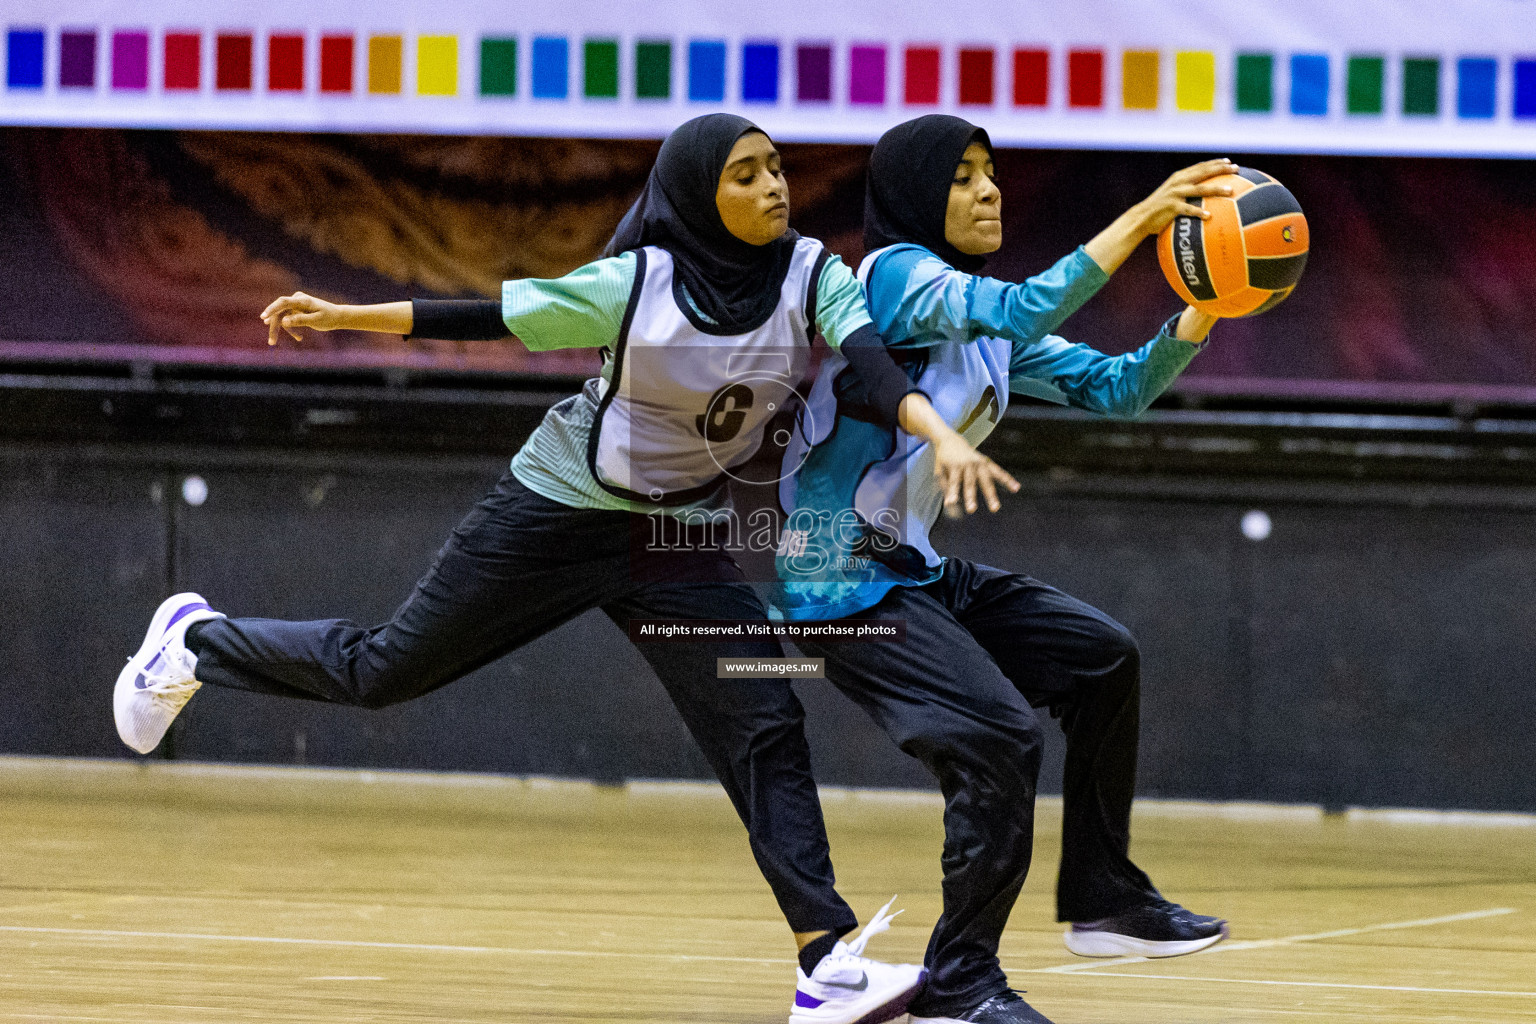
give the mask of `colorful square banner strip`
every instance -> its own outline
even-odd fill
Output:
[[[1019,107],[1046,107],[1049,96],[1049,52],[1043,49],[1018,49],[1014,53],[1013,104]]]
[[[541,99],[566,99],[569,91],[569,53],[568,40],[564,37],[534,37],[532,45],[532,96]]]
[[[995,51],[989,48],[964,48],[959,51],[958,62],[959,81],[958,100],[961,105],[992,106],[995,101]]]
[[[1291,85],[1290,109],[1292,114],[1306,116],[1323,116],[1327,114],[1330,76],[1328,55],[1319,54],[1293,54],[1290,59]]]
[[[694,40],[689,43],[689,100],[697,102],[720,102],[725,99],[726,47],[724,41],[708,40]]]
[[[458,93],[458,37],[446,35],[424,35],[417,38],[417,93],[424,96],[452,96]]]
[[[1122,104],[1125,110],[1157,110],[1160,89],[1159,56],[1157,51],[1136,50],[1124,52],[1122,56]]]
[[[481,39],[480,54],[480,94],[484,96],[515,96],[517,92],[517,39],[513,37],[486,37]]]
[[[887,50],[884,46],[862,44],[852,46],[849,51],[850,69],[850,89],[849,98],[851,103],[865,105],[880,105],[885,103],[887,74],[886,61]]]
[[[304,87],[304,39],[302,35],[273,33],[268,40],[268,77],[267,88],[269,92],[301,92]]]
[[[1342,56],[1341,81],[1334,81],[1329,53],[1248,51],[1232,54],[1231,110],[1237,114],[1274,114],[1278,102],[1297,118],[1325,118],[1335,109],[1349,117],[1438,118],[1451,112],[1459,120],[1492,122],[1504,103],[1514,120],[1536,120],[1536,55],[1456,54],[1355,52]],[[739,81],[739,101],[749,104],[830,104],[843,94],[853,107],[881,107],[890,99],[892,50],[878,41],[744,39],[734,51],[725,40],[692,39],[682,48],[687,98],[695,103],[729,103],[727,77]],[[164,94],[191,93],[203,89],[205,57],[215,93],[297,95],[316,88],[321,95],[346,96],[363,87],[357,76],[358,37],[342,31],[317,36],[318,58],[308,52],[308,32],[274,30],[259,47],[251,32],[231,30],[208,34],[188,27],[167,29],[159,42]],[[529,66],[523,88],[540,100],[619,99],[631,83],[635,100],[671,100],[674,95],[674,50],[682,41],[640,38],[634,41],[630,66],[620,37],[537,36],[530,40],[525,61],[519,37],[490,35],[479,38],[478,95],[517,98],[523,62]],[[1049,46],[1024,44],[1004,51],[985,45],[961,45],[948,52],[940,44],[915,42],[899,47],[899,103],[915,107],[996,107],[1001,89],[1014,111],[1049,109],[1055,70]],[[99,91],[148,92],[153,54],[148,30],[67,25],[51,29],[24,25],[6,27],[5,84],[9,90],[43,90],[50,75],[65,96]],[[1157,111],[1164,98],[1163,51],[1148,48],[1114,51],[1085,47],[1069,50],[1059,78],[1066,110],[1104,110],[1106,82],[1118,87],[1122,110]],[[1172,50],[1171,102],[1181,114],[1217,111],[1218,53]],[[413,90],[422,97],[459,95],[458,36],[427,34],[415,38]],[[395,33],[367,37],[365,91],[375,95],[398,95],[404,90],[404,38]],[[1277,60],[1288,62],[1279,77],[1290,95],[1277,101]],[[582,66],[573,86],[572,46]],[[1106,59],[1119,60],[1118,74],[1105,72]],[[57,32],[57,49],[50,49],[49,32]]]
[[[355,38],[350,35],[326,35],[321,38],[320,49],[320,89],[323,94],[348,94],[353,91]]]
[[[59,86],[63,88],[74,88],[93,89],[96,83],[97,48],[97,34],[93,31],[66,31],[60,34]]]
[[[1495,116],[1497,105],[1497,87],[1498,65],[1496,59],[1489,57],[1465,57],[1457,62],[1457,114],[1459,118],[1474,119],[1490,119]]]
[[[586,98],[616,98],[618,94],[619,69],[618,44],[617,39],[588,39],[584,41],[583,58],[583,93]]]
[[[376,35],[369,38],[368,53],[368,90],[370,94],[388,95],[401,93],[403,73],[403,37],[399,35]]]
[[[831,98],[832,50],[830,45],[811,45],[801,44],[796,47],[796,98],[798,102],[829,102]]]
[[[666,40],[642,41],[635,43],[635,94],[637,98],[664,100],[670,98],[672,83],[672,43]]]
[[[221,91],[248,91],[252,90],[253,38],[250,34],[231,34],[218,35],[215,46],[215,88]]]
[[[1440,78],[1441,64],[1437,58],[1408,58],[1403,61],[1403,114],[1411,116],[1437,116],[1439,112]]]
[[[1182,51],[1175,54],[1175,108],[1184,112],[1212,112],[1215,106],[1216,84],[1216,59],[1214,53],[1203,51]]]
[[[12,28],[7,33],[7,87],[13,89],[41,89],[44,83],[45,34],[42,29]]]
[[[1094,109],[1103,107],[1104,55],[1103,50],[1074,50],[1068,53],[1068,107],[1076,109]]]
[[[904,55],[904,78],[903,101],[909,105],[937,105],[940,97],[941,53],[937,47],[925,46],[915,46],[906,48]]]
[[[1235,107],[1238,112],[1269,113],[1273,111],[1273,87],[1274,55],[1269,53],[1240,53],[1235,60]]]
[[[163,83],[166,91],[196,91],[201,87],[202,35],[192,32],[174,31],[164,34],[164,60]]]

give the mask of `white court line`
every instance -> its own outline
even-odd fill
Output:
[[[1091,977],[1133,978],[1142,981],[1170,981],[1291,987],[1305,987],[1431,994],[1448,994],[1528,998],[1536,998],[1536,991],[1484,990],[1360,984],[1321,982],[1248,979],[1144,974],[1106,971],[1094,973]]]
[[[54,927],[0,926],[0,933],[51,934],[97,938],[134,938],[353,948],[528,956],[618,958],[688,962],[714,962],[784,966],[796,962],[788,959],[752,958],[708,955],[645,953],[618,951],[542,949],[405,943],[350,940],[137,931],[58,928]]]
[[[1504,915],[1517,912],[1515,908],[1493,908],[1484,910],[1410,921],[1385,923],[1320,933],[1304,934],[1279,938],[1236,942],[1222,942],[1190,955],[1203,956],[1217,953],[1265,948],[1344,937],[1374,932],[1422,927]],[[1036,968],[1025,973],[1076,973],[1100,968],[1150,962],[1157,958],[1137,956],[1107,959],[1085,963],[1081,961],[1049,968]]]

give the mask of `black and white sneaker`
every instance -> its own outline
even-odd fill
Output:
[[[932,1017],[910,1016],[910,1024],[1053,1024],[1012,990],[990,998],[958,1016]]]
[[[1228,935],[1228,924],[1224,919],[1196,914],[1177,904],[1160,899],[1155,903],[1106,919],[1069,925],[1064,936],[1066,946],[1072,953],[1087,957],[1109,957],[1132,956],[1159,958],[1185,955],[1209,947]]]

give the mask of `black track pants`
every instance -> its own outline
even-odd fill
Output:
[[[375,708],[409,700],[453,681],[597,606],[627,633],[630,618],[766,620],[762,605],[729,554],[693,535],[693,550],[656,550],[648,542],[660,526],[677,533],[677,519],[567,507],[528,490],[509,471],[452,533],[416,589],[388,622],[368,628],[343,620],[296,622],[259,619],[219,619],[201,624],[190,641],[200,681],[212,685]],[[854,913],[835,891],[829,849],[803,731],[803,708],[786,680],[716,678],[716,657],[783,657],[777,641],[640,644],[746,825],[754,855],[793,931],[847,931],[856,926]]]
[[[1130,808],[1134,794],[1139,712],[1139,659],[1135,642],[1125,629],[1100,611],[1036,580],[958,559],[949,559],[941,579],[922,588],[895,587],[877,606],[851,618],[905,619],[904,643],[796,643],[810,656],[826,658],[827,678],[867,711],[903,751],[919,759],[936,775],[945,799],[944,909],[927,949],[928,984],[911,1009],[915,1016],[953,1016],[1009,987],[997,959],[998,942],[1030,866],[1036,784],[1043,749],[1039,707],[1059,714],[1067,740],[1063,850],[1057,893],[1058,919],[1088,922],[1143,905],[1159,897],[1149,879],[1128,858]]]

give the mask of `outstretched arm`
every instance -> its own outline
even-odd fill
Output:
[[[1179,376],[1199,350],[1198,344],[1206,335],[1215,319],[1188,309],[1167,322],[1156,337],[1135,351],[1120,356],[1109,356],[1087,345],[1070,343],[1060,337],[1048,336],[1032,346],[1017,346],[1010,362],[1010,390],[1114,418],[1136,418]]]
[[[902,246],[880,256],[869,276],[869,299],[875,326],[890,344],[903,347],[937,345],[957,340],[972,341],[981,337],[1005,338],[1018,344],[1031,344],[1049,334],[1099,290],[1143,239],[1158,232],[1179,214],[1206,217],[1206,212],[1189,200],[1231,193],[1229,186],[1208,179],[1237,171],[1236,164],[1224,159],[1203,162],[1175,173],[1147,198],[1124,213],[1090,242],[1024,282],[1014,283],[958,271],[918,246]]]
[[[1156,338],[1131,354],[1110,357],[1086,345],[1073,345],[1051,335],[1035,340],[1016,337],[1010,367],[1012,390],[1083,408],[1107,416],[1132,418],[1141,414],[1186,367],[1218,319],[1188,306],[1175,320],[1170,320]],[[1208,217],[1210,212],[1190,201],[1204,197],[1230,194],[1230,187],[1209,179],[1238,170],[1230,160],[1219,159],[1187,167],[1170,176],[1151,196],[1131,208],[1082,248],[1106,276],[1114,272],[1143,239],[1162,230],[1177,215]]]
[[[880,256],[870,275],[870,300],[877,327],[891,343],[900,347],[921,347],[991,337],[1029,343],[1051,332],[1096,293],[1108,278],[1089,257],[1079,249],[1021,284],[957,271],[928,251],[912,246]]]
[[[262,315],[269,328],[269,345],[277,344],[279,327],[298,340],[298,328],[307,327],[318,330],[353,329],[445,340],[496,340],[512,336],[503,320],[501,303],[494,300],[439,300],[413,299],[409,301],[361,306],[334,304],[300,293],[273,302]]]
[[[495,340],[515,335],[529,350],[606,346],[616,338],[635,277],[636,255],[630,252],[584,265],[564,277],[552,279],[520,279],[503,282],[502,300],[415,300],[362,306],[331,303],[300,292],[276,300],[261,315],[269,330],[269,344],[276,344],[282,329],[299,341],[301,328],[320,330],[353,329],[448,340]]]
[[[274,300],[260,316],[268,327],[268,344],[277,345],[280,331],[285,331],[296,341],[303,340],[299,329],[306,327],[321,331],[345,329],[404,335],[411,335],[413,327],[412,303],[408,301],[369,305],[347,305],[332,303],[300,292]]]

